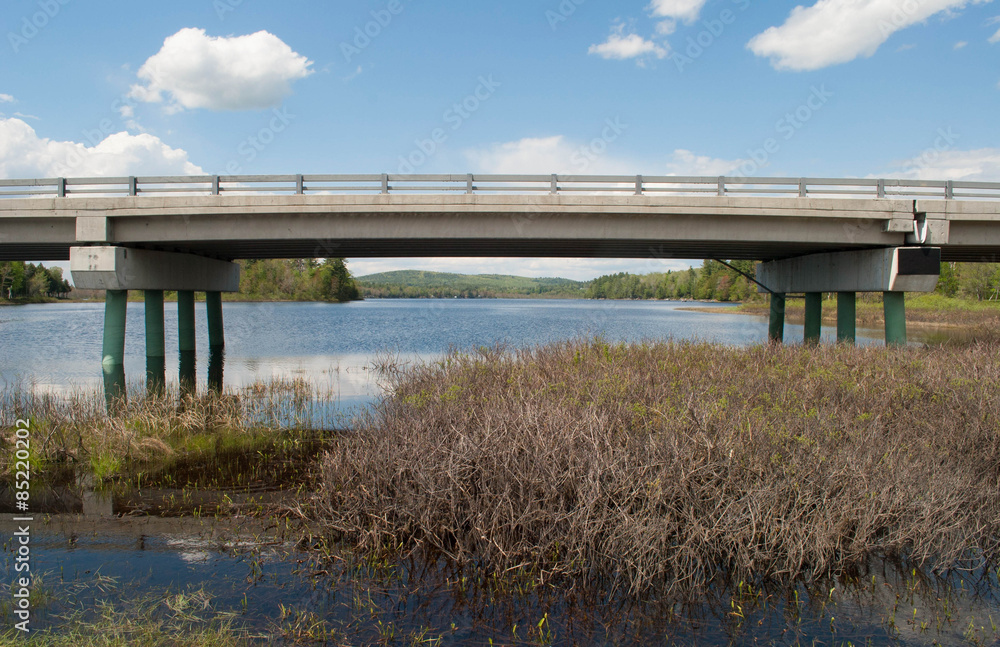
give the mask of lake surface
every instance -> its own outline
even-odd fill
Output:
[[[304,466],[320,449],[303,444],[292,457],[257,449],[234,457],[231,471],[219,455],[207,466],[196,460],[114,485],[95,488],[91,480],[66,465],[63,475],[40,475],[32,485],[32,572],[41,595],[34,607],[33,629],[62,628],[72,614],[88,622],[99,616],[99,600],[109,600],[127,609],[157,601],[158,609],[207,596],[203,616],[232,613],[237,625],[292,640],[301,627],[320,622],[353,644],[640,644],[702,643],[707,644],[964,644],[972,636],[986,645],[1000,636],[986,621],[999,607],[995,574],[976,574],[954,594],[955,583],[912,580],[908,570],[877,565],[853,583],[831,582],[809,589],[741,594],[738,617],[728,590],[707,591],[701,600],[668,599],[632,606],[543,587],[522,592],[490,592],[489,585],[467,587],[466,573],[436,561],[365,562],[347,551],[326,561],[304,548],[295,529],[276,522],[226,516],[226,505],[265,506],[285,500],[304,478],[286,468]],[[430,361],[449,351],[504,344],[515,348],[599,335],[610,341],[699,340],[735,345],[763,344],[768,331],[765,318],[727,313],[732,305],[667,302],[552,300],[375,300],[346,304],[280,303],[225,303],[225,383],[230,389],[276,379],[301,379],[336,394],[334,406],[346,410],[368,404],[379,392],[371,362],[390,357],[403,361]],[[20,386],[57,394],[100,389],[103,304],[48,304],[0,309],[0,387]],[[15,574],[13,497],[7,486],[1,497],[0,531],[5,553],[0,571],[0,628],[13,622],[7,604]],[[145,372],[143,304],[129,304],[125,367],[128,380],[141,390]],[[204,304],[197,304],[198,390],[206,390],[209,359]],[[166,305],[168,382],[177,383],[176,306]],[[859,343],[882,343],[880,331],[859,331]],[[248,460],[271,479],[242,476]],[[801,340],[803,326],[787,324],[786,340]],[[824,340],[831,343],[836,332],[824,327]],[[719,312],[689,312],[692,304]]]
[[[670,302],[564,300],[466,300],[462,299],[372,300],[345,304],[301,303],[225,303],[224,310],[226,338],[225,385],[237,387],[274,378],[302,378],[336,391],[344,404],[363,403],[379,391],[368,369],[375,358],[393,356],[406,361],[435,359],[452,348],[461,350],[500,344],[518,347],[599,335],[612,342],[673,339],[700,340],[737,345],[761,344],[767,338],[766,318],[724,313],[731,305]],[[0,308],[0,383],[18,384],[56,393],[100,387],[104,305],[98,304],[51,304]],[[130,303],[128,308],[125,369],[128,381],[141,384],[145,374],[143,303]],[[167,336],[167,380],[177,382],[177,306],[167,303],[165,317]],[[204,303],[196,305],[199,388],[205,388],[209,358]],[[859,331],[859,343],[880,342],[880,331]],[[801,340],[803,326],[787,324],[786,341]],[[689,312],[691,305],[720,310],[716,313]],[[835,329],[823,328],[824,340],[835,340]]]

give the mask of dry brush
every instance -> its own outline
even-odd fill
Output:
[[[858,566],[873,557],[898,558],[933,569],[993,561],[1000,539],[1000,347],[996,344],[897,350],[845,347],[732,347],[680,342],[616,345],[599,340],[569,342],[528,350],[481,349],[471,354],[453,353],[439,363],[404,370],[392,377],[392,393],[354,433],[337,440],[322,462],[323,483],[315,504],[330,533],[370,550],[427,548],[495,572],[521,567],[543,574],[570,575],[642,592],[664,585],[703,584],[721,577],[763,579],[819,578]]]

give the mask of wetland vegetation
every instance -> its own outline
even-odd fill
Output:
[[[193,585],[137,594],[122,580],[44,578],[38,604],[59,606],[37,644],[247,644],[272,640],[358,644],[568,644],[690,641],[851,644],[900,642],[987,644],[1000,637],[997,577],[1000,522],[1000,346],[995,339],[893,350],[875,347],[727,346],[692,342],[614,343],[592,338],[527,349],[481,348],[420,365],[379,364],[387,395],[352,421],[328,417],[320,394],[306,381],[277,381],[199,397],[134,395],[109,419],[100,394],[58,398],[15,388],[2,393],[5,426],[30,415],[35,472],[48,478],[33,496],[52,502],[51,512],[80,512],[90,490],[102,494],[119,520],[166,517],[168,522],[259,523],[270,531],[238,547],[251,583],[267,573],[291,587],[256,615],[207,586]],[[289,552],[269,566],[258,555],[279,543]],[[334,597],[317,608],[315,591]],[[52,600],[88,599],[83,607]],[[90,587],[74,598],[66,590]]]

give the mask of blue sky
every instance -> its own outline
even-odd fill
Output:
[[[589,173],[808,176],[1000,180],[1000,2],[980,0],[808,0],[804,3],[757,0],[648,0],[612,3],[595,0],[513,0],[503,3],[435,3],[406,0],[277,3],[260,0],[186,0],[128,5],[104,0],[6,0],[0,7],[0,178],[178,173]],[[653,271],[687,266],[681,262],[554,259],[356,259],[349,263],[354,274],[409,268],[590,278],[613,271]],[[447,135],[428,156],[419,149],[437,128]]]

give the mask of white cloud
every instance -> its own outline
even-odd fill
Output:
[[[527,138],[517,141],[499,144],[483,149],[465,151],[466,158],[473,166],[475,172],[502,174],[583,174],[632,175],[643,173],[650,175],[715,176],[731,174],[749,160],[729,160],[700,155],[684,149],[674,150],[667,162],[656,165],[610,155],[605,151],[599,155],[600,144],[605,139],[596,139],[588,143],[573,142],[561,135],[542,138]]]
[[[656,24],[657,33],[663,36],[669,36],[676,32],[677,26],[676,20],[669,19],[660,21]]]
[[[588,53],[598,55],[605,59],[621,60],[636,59],[642,59],[648,56],[653,56],[663,60],[668,54],[668,50],[654,42],[646,40],[637,34],[624,34],[625,24],[617,24],[613,29],[607,40],[603,43],[590,46]]]
[[[15,99],[12,95],[0,93],[0,103],[12,103],[16,100]]]
[[[124,132],[111,135],[93,147],[74,142],[53,140],[40,137],[30,125],[19,119],[0,119],[0,178],[68,177],[150,175],[180,175],[203,174],[204,170],[189,161],[187,151],[169,147],[158,138],[149,134],[134,135]]]
[[[356,69],[356,70],[347,76],[342,79],[345,82],[349,82],[353,80],[359,76],[363,73],[363,68],[360,64]]]
[[[185,28],[165,40],[161,50],[145,62],[137,75],[145,84],[132,85],[131,96],[143,102],[163,102],[165,93],[170,96],[169,110],[205,108],[212,110],[253,110],[278,106],[291,91],[291,83],[313,73],[311,61],[295,52],[277,37],[265,31],[238,37],[209,37],[203,29]]]
[[[915,158],[895,163],[899,168],[889,173],[889,177],[896,177],[908,179],[932,180],[981,181],[1000,182],[1000,149],[991,148],[963,151],[939,151],[932,148]]]
[[[614,142],[604,138],[595,139],[589,143],[574,143],[560,135],[541,138],[525,138],[517,141],[493,145],[487,148],[466,151],[465,156],[477,172],[500,174],[569,174],[635,174],[639,169],[636,163],[611,156],[606,152]]]
[[[899,0],[820,0],[809,8],[796,6],[782,26],[770,28],[754,37],[747,46],[757,56],[771,58],[773,66],[778,69],[797,70],[813,70],[853,60],[860,56],[870,57],[895,32],[925,20],[938,13],[959,10],[970,4],[981,4],[992,0],[914,0],[903,2]]]
[[[995,44],[1000,42],[1000,29],[995,34],[988,39],[988,43]],[[991,19],[988,23],[989,25],[1000,23],[1000,16]]]
[[[690,23],[697,19],[701,10],[708,0],[653,0],[649,8],[654,16],[677,20],[681,20],[687,23]]]
[[[954,50],[959,50],[964,48],[968,45],[968,41],[958,41],[954,46]]]
[[[698,155],[688,150],[678,149],[673,152],[671,159],[667,164],[667,175],[694,176],[718,176],[731,174],[748,161],[743,159],[729,160]]]

